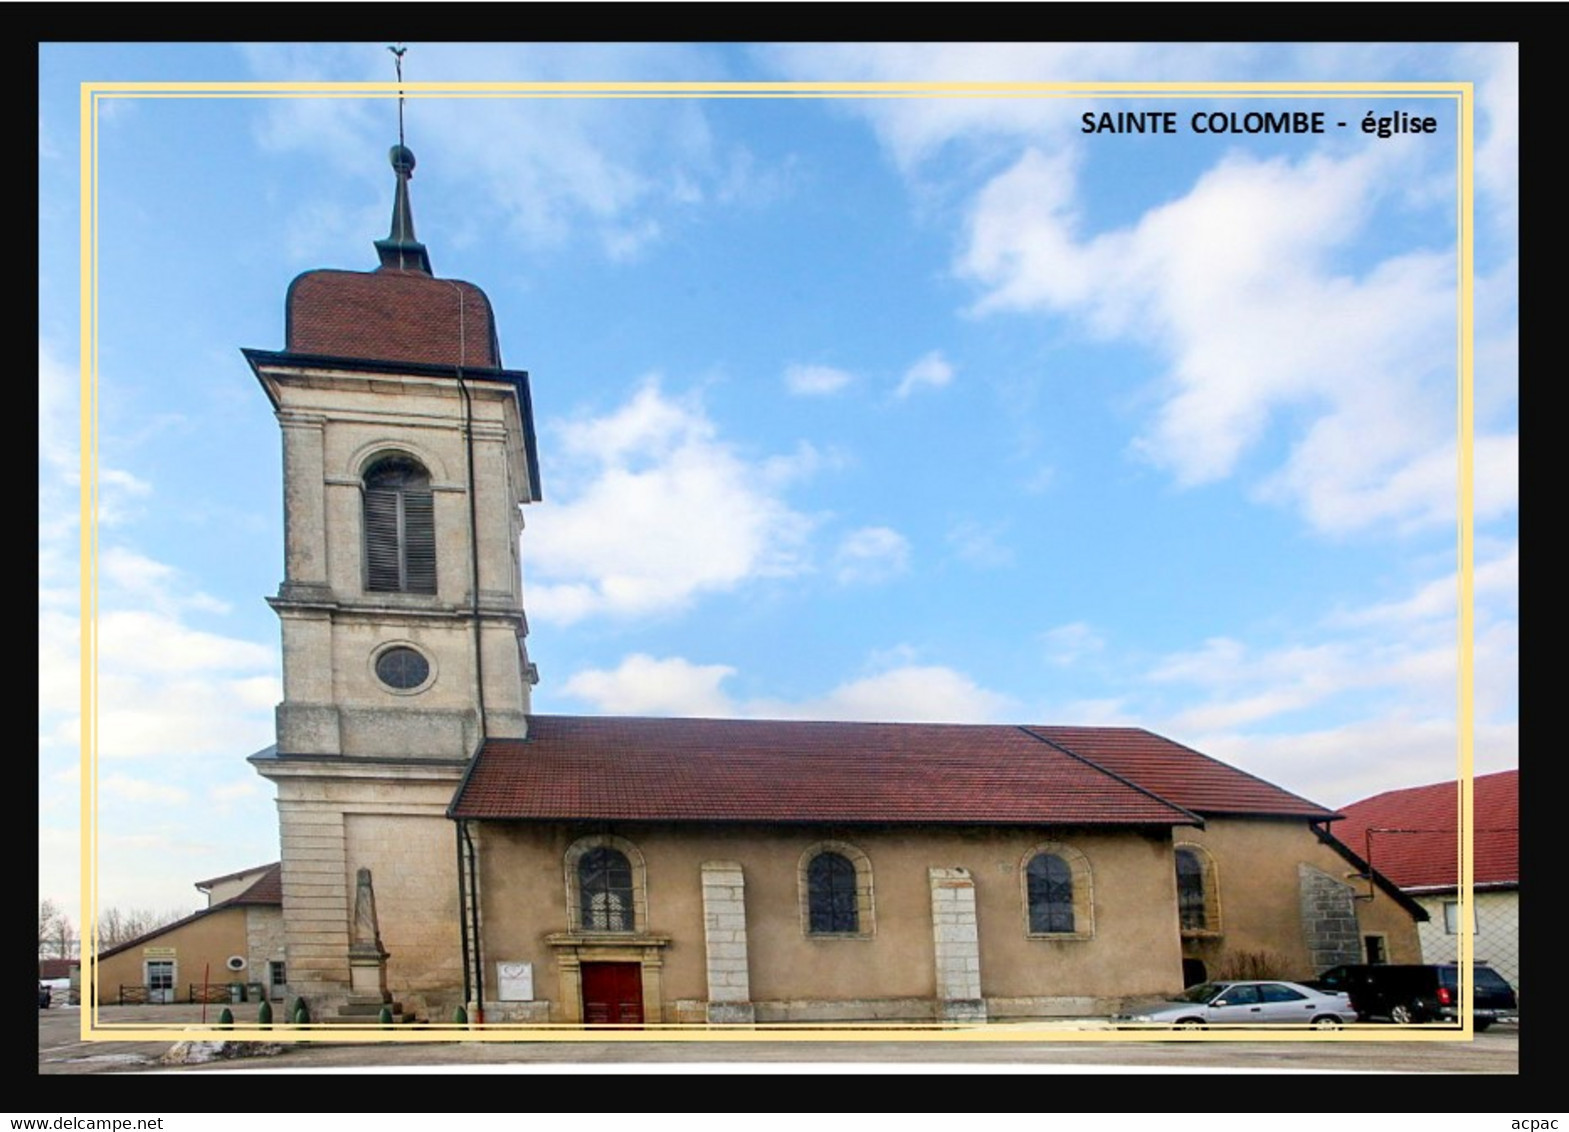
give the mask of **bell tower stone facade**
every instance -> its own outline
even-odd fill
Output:
[[[286,301],[286,348],[281,352],[243,351],[273,406],[282,433],[285,528],[284,578],[271,603],[281,623],[283,698],[276,711],[276,745],[251,761],[278,788],[288,988],[317,1006],[347,995],[355,873],[370,867],[377,878],[392,985],[415,1004],[462,984],[453,826],[444,813],[469,761],[487,738],[525,738],[534,668],[528,660],[519,553],[523,504],[541,498],[527,373],[503,369],[491,305],[479,287],[433,275],[427,250],[415,239],[408,190],[415,157],[400,144],[390,154],[397,180],[391,232],[375,244],[381,266],[370,272],[315,270],[294,279]]]

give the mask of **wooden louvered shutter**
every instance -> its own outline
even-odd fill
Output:
[[[398,591],[402,589],[402,578],[400,544],[400,494],[397,490],[367,485],[364,490],[364,513],[366,569],[366,588],[373,591]]]
[[[373,591],[434,594],[436,590],[436,556],[432,491],[428,473],[415,461],[396,457],[381,461],[366,474],[363,487],[366,589]]]
[[[403,509],[404,589],[408,592],[432,594],[436,593],[436,556],[433,509],[433,497],[427,484],[423,489],[408,489],[402,496]]]

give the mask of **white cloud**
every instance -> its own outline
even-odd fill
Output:
[[[1388,190],[1404,151],[1372,148],[1339,160],[1315,153],[1293,162],[1230,154],[1201,176],[1186,196],[1151,210],[1132,225],[1090,236],[1080,234],[1074,157],[1031,149],[977,195],[958,269],[984,287],[978,310],[1044,310],[1078,315],[1098,333],[1144,341],[1169,360],[1154,417],[1135,442],[1135,450],[1188,486],[1229,476],[1283,411],[1309,414],[1285,464],[1258,487],[1261,497],[1296,505],[1321,529],[1344,532],[1379,522],[1437,522],[1452,510],[1453,474],[1444,480],[1445,444],[1452,451],[1454,268],[1448,253],[1412,252],[1354,274],[1334,264],[1333,254],[1361,231],[1379,194]]]
[[[266,796],[266,791],[256,778],[237,780],[209,787],[207,793],[209,800],[222,805]]]
[[[738,702],[719,686],[736,672],[726,665],[695,665],[681,658],[660,659],[634,653],[613,670],[591,669],[576,674],[566,683],[566,692],[605,713],[709,717],[911,722],[991,722],[1005,714],[1012,702],[1006,697],[984,689],[964,674],[943,666],[906,665],[841,684],[824,695],[800,701],[785,701],[762,698]]]
[[[141,602],[151,605],[161,612],[171,614],[180,609],[197,610],[213,613],[227,613],[231,608],[228,603],[191,587],[180,571],[171,566],[124,547],[112,546],[101,552],[98,559],[98,580],[103,588],[115,591],[115,600],[122,603]]]
[[[959,558],[973,566],[986,569],[1006,567],[1015,564],[1015,552],[1003,541],[1007,524],[999,523],[985,524],[971,520],[964,520],[954,525],[946,535],[947,541]]]
[[[1047,658],[1052,663],[1059,666],[1071,665],[1090,655],[1100,653],[1104,648],[1104,639],[1089,623],[1079,621],[1056,627],[1043,634]]]
[[[837,580],[842,584],[873,583],[883,581],[902,573],[909,567],[909,541],[892,529],[880,526],[863,528],[848,534],[841,542],[834,556],[834,569]]]
[[[984,689],[964,674],[943,666],[908,666],[843,684],[821,699],[795,706],[789,713],[798,718],[908,722],[993,722],[1004,717],[1011,704],[1010,698]]]
[[[777,192],[780,178],[745,148],[718,144],[708,123],[710,109],[699,100],[648,102],[624,99],[487,98],[483,99],[411,99],[406,110],[409,146],[418,154],[415,213],[426,217],[439,210],[459,242],[501,238],[536,247],[595,246],[610,260],[634,257],[701,201],[733,202]],[[533,81],[599,79],[691,79],[704,73],[723,78],[722,65],[708,49],[667,44],[430,44],[406,60],[410,81],[452,80]],[[344,172],[387,191],[391,182],[384,155],[397,119],[390,100],[286,99],[269,104],[260,133],[262,144],[275,149],[308,149]],[[368,46],[256,45],[246,48],[253,71],[272,79],[388,79],[387,58]],[[440,190],[420,193],[419,185],[432,183]]]
[[[592,703],[598,711],[608,714],[698,717],[725,717],[733,714],[733,706],[718,686],[737,670],[726,665],[695,665],[681,658],[658,659],[644,654],[628,655],[614,670],[592,669],[574,674],[562,688],[566,695]]]
[[[1454,772],[1458,759],[1457,706],[1459,655],[1455,637],[1457,592],[1454,574],[1414,584],[1408,596],[1337,613],[1303,635],[1323,634],[1325,639],[1260,648],[1226,636],[1210,639],[1197,648],[1165,656],[1144,674],[1147,693],[1136,720],[1323,803],[1340,805],[1378,791],[1438,780]],[[1474,575],[1478,624],[1473,651],[1476,773],[1518,765],[1518,633],[1514,610],[1518,580],[1518,546],[1512,540],[1479,559]],[[1290,714],[1310,706],[1315,712],[1298,723]],[[1168,686],[1177,690],[1176,697],[1161,698]]]
[[[189,627],[164,614],[137,610],[118,610],[100,614],[97,627],[99,660],[104,665],[141,673],[223,672],[239,669],[271,668],[277,664],[276,654],[270,647]]]
[[[1321,530],[1342,533],[1388,523],[1395,529],[1452,522],[1454,461],[1441,450],[1452,438],[1454,267],[1448,254],[1411,254],[1350,272],[1331,257],[1361,232],[1375,200],[1416,207],[1448,192],[1453,176],[1404,146],[1364,147],[1360,156],[1336,161],[1319,154],[1291,164],[1227,159],[1200,180],[1188,198],[1151,211],[1122,230],[1089,233],[1079,195],[1078,165],[1088,152],[1078,131],[1078,99],[872,99],[844,104],[842,112],[865,118],[909,181],[916,203],[959,191],[973,171],[1013,162],[973,200],[968,244],[955,266],[985,288],[978,310],[1043,310],[1074,316],[1095,333],[1146,342],[1168,363],[1156,410],[1133,449],[1189,485],[1232,475],[1278,421],[1302,430],[1290,460],[1258,483],[1258,498],[1299,508]],[[1445,50],[1391,50],[1388,45],[896,44],[773,45],[759,55],[786,77],[802,79],[1105,80],[1136,73],[1149,79],[1343,78],[1436,79],[1464,75],[1478,79],[1476,168],[1485,235],[1501,237],[1506,258],[1515,241],[1518,164],[1518,44],[1459,44]],[[1514,270],[1486,263],[1478,285],[1478,402],[1507,396],[1514,384],[1514,308],[1502,294]],[[1514,507],[1517,475],[1506,451],[1516,440],[1480,415],[1476,515],[1484,520]],[[931,160],[961,146],[963,160]],[[1504,309],[1489,317],[1492,290]]]
[[[1519,44],[1464,45],[1459,51],[1467,66],[1481,71],[1475,88],[1479,138],[1472,159],[1478,189],[1495,222],[1511,234],[1516,224],[1519,164],[1518,107]]]
[[[1458,775],[1458,741],[1453,717],[1419,717],[1392,710],[1387,714],[1336,727],[1286,734],[1223,732],[1193,734],[1182,740],[1214,756],[1331,807],[1340,807],[1383,791],[1450,779]],[[1510,722],[1480,724],[1476,732],[1474,770],[1480,774],[1519,766],[1518,724]]]
[[[190,627],[171,614],[148,610],[110,610],[100,614],[97,625],[96,728],[98,752],[105,757],[174,757],[197,754],[243,755],[268,744],[272,737],[272,707],[282,698],[275,650],[252,642]],[[78,617],[56,610],[43,610],[39,622],[39,751],[54,757],[76,758],[81,746],[80,641]]]
[[[764,60],[792,79],[835,81],[1073,81],[1128,78],[1205,80],[1233,72],[1251,51],[1244,45],[1185,43],[1178,50],[1162,44],[1118,43],[973,43],[863,43],[771,45],[760,52]],[[1017,137],[1071,137],[1078,126],[1079,103],[1053,98],[955,98],[846,99],[843,110],[867,118],[896,162],[907,171],[933,157],[952,143],[983,149]]]
[[[904,398],[917,389],[924,387],[939,388],[948,384],[952,379],[954,372],[953,368],[943,357],[940,351],[933,351],[924,355],[906,370],[895,392],[895,397]]]
[[[670,398],[650,379],[628,402],[605,416],[583,418],[556,425],[552,448],[562,467],[548,470],[553,483],[566,483],[531,517],[525,557],[533,576],[528,597],[533,617],[564,624],[595,614],[644,615],[682,609],[702,593],[730,590],[756,578],[789,576],[805,570],[804,545],[812,520],[790,508],[781,495],[782,483],[816,462],[805,453],[783,461],[750,462],[722,438],[696,400]]]
[[[183,805],[189,801],[190,796],[187,790],[164,783],[135,778],[121,774],[113,774],[99,779],[100,795],[140,803],[155,803],[167,805]]]
[[[821,365],[792,364],[786,368],[784,375],[785,384],[792,394],[804,396],[822,396],[837,392],[851,382],[852,375],[843,370]]]
[[[1452,626],[1458,614],[1459,586],[1457,574],[1453,573],[1420,585],[1408,598],[1379,603],[1333,615],[1329,620],[1330,625],[1355,627],[1364,626],[1406,627],[1426,622],[1440,621],[1445,628]],[[1479,620],[1487,615],[1487,602],[1495,600],[1505,607],[1513,606],[1517,594],[1519,570],[1518,541],[1511,541],[1497,556],[1489,557],[1477,556],[1473,571],[1473,598]]]
[[[40,464],[55,476],[74,478],[78,472],[80,419],[79,410],[79,377],[59,356],[50,343],[41,339],[38,344],[39,354],[38,395],[38,432]]]
[[[1070,700],[1047,722],[1078,726],[1144,726],[1146,722],[1131,708],[1124,697]]]

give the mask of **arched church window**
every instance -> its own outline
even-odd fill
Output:
[[[1177,846],[1174,852],[1180,929],[1185,934],[1215,933],[1220,930],[1219,904],[1213,860],[1205,850],[1196,845]]]
[[[835,852],[822,852],[813,857],[807,868],[809,918],[809,932],[814,933],[857,933],[859,929],[857,874],[854,865],[845,857]]]
[[[433,500],[429,473],[421,464],[407,456],[390,456],[373,463],[363,477],[365,584],[369,591],[432,594],[436,593],[436,561]]]
[[[1048,841],[1033,845],[1019,861],[1024,930],[1028,938],[1057,941],[1070,940],[1088,940],[1094,937],[1094,901],[1092,868],[1089,859],[1081,850],[1066,842]]]
[[[1074,900],[1072,871],[1063,858],[1054,854],[1039,853],[1027,865],[1027,880],[1030,929],[1031,933],[1070,933],[1074,931]]]
[[[578,861],[578,885],[582,929],[590,931],[630,932],[635,930],[632,869],[627,857],[617,849],[601,846],[584,854]]]

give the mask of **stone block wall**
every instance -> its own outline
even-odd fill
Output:
[[[1363,958],[1354,890],[1351,886],[1307,864],[1299,864],[1299,900],[1304,939],[1315,973],[1340,964],[1361,962]]]

